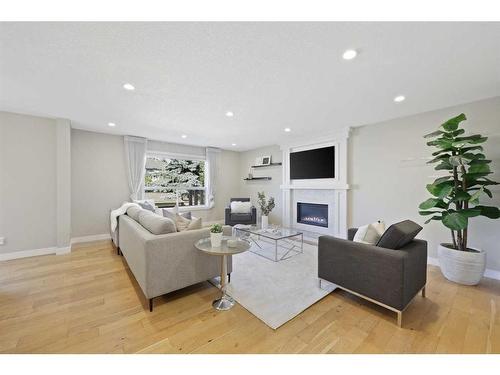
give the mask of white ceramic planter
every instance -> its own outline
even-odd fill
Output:
[[[269,224],[268,220],[268,216],[262,215],[261,220],[262,218],[261,223],[261,228],[263,229],[267,229]]]
[[[476,252],[467,252],[451,249],[442,245],[438,245],[438,253],[439,263],[442,273],[448,280],[465,285],[477,285],[480,281],[484,273],[486,265],[486,253],[479,249],[473,249],[478,251]]]
[[[222,232],[220,233],[210,233],[210,238],[212,247],[221,247],[221,246],[223,234]]]

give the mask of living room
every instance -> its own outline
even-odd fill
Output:
[[[0,316],[0,354],[50,354],[184,354],[500,354],[500,187],[500,63],[499,22],[1,22],[0,27]]]

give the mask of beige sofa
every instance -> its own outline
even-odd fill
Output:
[[[153,298],[197,283],[205,281],[220,275],[221,267],[221,257],[204,254],[193,246],[195,242],[210,235],[208,228],[157,235],[153,234],[128,215],[121,215],[119,219],[118,236],[119,249],[123,255],[149,303],[150,311],[153,311]],[[231,235],[231,227],[224,225],[224,235]],[[228,274],[232,269],[232,259],[228,256]]]

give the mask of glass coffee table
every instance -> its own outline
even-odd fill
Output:
[[[256,226],[245,227],[234,227],[236,232],[236,236],[250,241],[256,245],[256,248],[252,247],[251,246],[250,251],[258,255],[276,262],[287,259],[295,255],[303,253],[303,233],[294,229],[279,227],[271,227],[267,229],[262,229]]]

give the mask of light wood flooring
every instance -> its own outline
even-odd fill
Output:
[[[210,303],[219,293],[210,283],[203,283],[155,299],[155,310],[150,314],[145,300],[123,257],[117,256],[109,240],[75,246],[71,254],[58,256],[53,255],[0,262],[0,352],[5,353],[500,353],[500,281],[485,279],[478,287],[464,287],[446,281],[436,267],[428,266],[427,299],[418,295],[403,316],[403,328],[397,327],[394,313],[341,291],[335,291],[275,331],[238,305],[228,312],[215,312]]]

